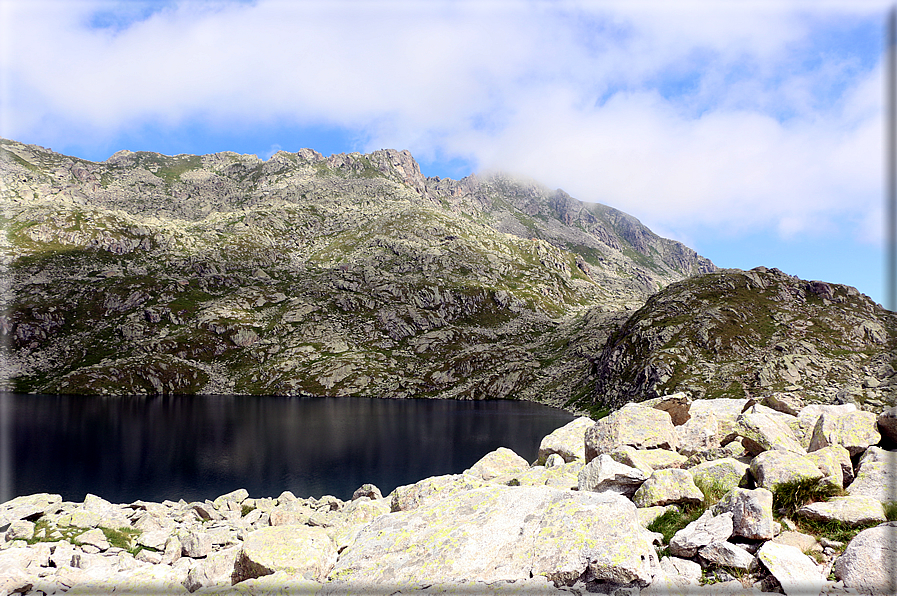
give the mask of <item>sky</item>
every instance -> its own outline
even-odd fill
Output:
[[[587,202],[599,202],[632,214],[660,235],[682,241],[723,268],[775,267],[798,277],[852,285],[882,304],[884,300],[884,25],[891,3],[877,0],[538,1],[516,0],[292,0],[216,1],[0,0],[0,136],[99,162],[121,149],[198,154],[229,150],[264,157],[309,146],[325,155],[388,148],[411,150],[425,175],[455,178],[497,171],[528,177]]]

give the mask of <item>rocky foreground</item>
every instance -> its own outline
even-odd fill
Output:
[[[252,498],[242,488],[211,501],[114,504],[89,494],[82,503],[63,502],[59,495],[42,494],[19,497],[0,506],[0,594],[198,593],[287,594],[523,593],[528,594],[751,594],[763,591],[790,594],[892,594],[891,563],[897,556],[897,526],[894,522],[895,452],[887,450],[897,440],[897,408],[875,414],[849,405],[802,405],[797,398],[691,400],[682,393],[626,406],[597,421],[581,417],[543,438],[535,465],[504,447],[488,454],[463,474],[433,477],[396,489],[384,498],[375,486],[363,485],[348,503],[331,496],[301,499],[286,491],[276,498]]]

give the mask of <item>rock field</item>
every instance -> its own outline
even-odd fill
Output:
[[[582,416],[543,438],[533,464],[505,447],[489,453],[462,474],[427,478],[385,496],[373,485],[362,485],[347,503],[330,496],[303,499],[285,491],[277,497],[251,497],[241,488],[211,501],[113,504],[91,494],[78,504],[50,494],[20,496],[0,506],[0,594],[387,594],[613,594],[617,596],[685,594],[754,594],[776,592],[791,595],[894,594],[892,563],[897,554],[897,487],[894,446],[897,442],[897,408],[874,413],[850,405],[802,405],[794,401],[733,399],[692,400],[682,393],[628,405],[597,421]]]

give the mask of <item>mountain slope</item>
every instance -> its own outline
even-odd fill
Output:
[[[100,164],[63,156],[37,146],[0,141],[0,197],[6,234],[0,237],[7,285],[0,325],[7,387],[22,391],[81,393],[229,393],[461,397],[474,398],[516,397],[556,402],[594,394],[589,358],[632,310],[659,289],[686,276],[716,270],[710,262],[679,243],[657,237],[635,219],[609,207],[583,204],[563,193],[498,175],[458,181],[423,177],[409,153],[390,150],[324,157],[313,151],[279,152],[267,161],[230,152],[196,157],[122,151]]]
[[[677,391],[688,391],[697,397],[757,397],[780,391],[795,392],[808,401],[827,403],[853,401],[875,409],[895,403],[897,357],[897,317],[851,287],[815,281],[804,281],[779,271],[760,267],[750,271],[722,270],[674,283],[652,296],[641,309],[632,314],[593,357],[597,382],[597,401],[582,400],[580,406],[587,408],[613,407]]]

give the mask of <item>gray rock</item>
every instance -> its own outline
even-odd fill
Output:
[[[851,455],[858,455],[881,440],[881,436],[877,429],[877,420],[875,415],[869,412],[855,411],[838,415],[827,413],[823,413],[818,420],[812,434],[809,451],[814,451],[830,445],[841,445],[847,449]]]
[[[90,545],[95,547],[102,551],[109,549],[110,545],[103,532],[97,528],[80,534],[75,537],[75,540],[82,545]]]
[[[700,564],[691,560],[678,557],[663,557],[660,561],[660,565],[662,570],[667,577],[672,577],[681,578],[682,582],[693,585],[698,585],[703,575],[703,570]]]
[[[469,491],[415,509],[379,517],[362,530],[353,546],[344,551],[327,580],[334,582],[366,582],[373,585],[402,585],[418,582],[434,583],[455,581],[459,578],[480,582],[500,582],[528,580],[531,575],[570,585],[588,572],[596,580],[621,584],[647,585],[660,568],[648,533],[639,526],[634,505],[624,497],[611,493],[580,493],[540,487],[515,487],[492,486]]]
[[[180,537],[182,548],[182,555],[187,557],[196,558],[205,557],[211,552],[213,544],[212,537],[210,533],[202,531],[192,531]]]
[[[240,488],[216,498],[213,502],[214,507],[219,510],[222,510],[226,505],[226,503],[231,502],[239,505],[250,496],[246,489]]]
[[[202,588],[226,587],[231,590],[237,561],[242,548],[238,546],[213,552],[203,559],[198,561],[190,568],[184,586],[192,593]]]
[[[744,413],[736,419],[737,431],[743,439],[742,443],[747,451],[754,456],[766,450],[777,449],[792,451],[796,453],[805,453],[804,449],[789,426],[777,416],[765,413]]]
[[[713,413],[717,421],[717,434],[722,444],[726,444],[736,436],[736,421],[743,411],[749,399],[740,399],[718,398],[720,399],[697,400],[692,403],[690,409],[691,416],[695,417],[705,412]]]
[[[697,486],[703,483],[717,485],[727,490],[733,488],[746,486],[750,480],[749,471],[749,465],[730,457],[726,457],[716,460],[708,461],[689,468]]]
[[[852,526],[856,526],[871,523],[878,523],[886,521],[885,513],[881,502],[872,497],[864,496],[845,496],[843,497],[835,497],[825,502],[816,502],[805,505],[797,511],[797,515],[806,518],[825,522],[836,521]]]
[[[851,460],[849,451],[840,445],[831,445],[807,454],[807,459],[813,462],[824,475],[833,479],[837,487],[842,488],[852,482],[853,478],[853,465]]]
[[[585,455],[584,436],[587,429],[594,425],[594,421],[587,417],[579,417],[552,432],[541,440],[538,453],[538,461],[545,462],[550,455],[556,454],[563,458],[567,463],[577,460],[585,461]]]
[[[263,528],[249,533],[245,540],[234,570],[234,583],[280,571],[319,582],[324,581],[337,559],[337,553],[334,545],[328,534],[323,528],[298,525]]]
[[[692,475],[686,470],[671,468],[672,469],[655,470],[633,495],[633,502],[639,507],[647,507],[659,505],[678,504],[698,504],[703,502],[704,497],[703,493],[694,483]]]
[[[758,486],[772,491],[779,484],[800,479],[821,479],[824,475],[815,464],[804,456],[794,452],[779,450],[769,450],[760,454],[751,461],[750,470]]]
[[[845,587],[853,588],[862,594],[872,594],[876,596],[892,595],[897,593],[897,581],[894,574],[893,563],[897,558],[897,523],[890,522],[861,532],[849,542],[844,552],[835,562],[833,570],[837,578],[843,582]]]
[[[25,520],[17,520],[11,523],[4,536],[7,541],[19,540],[20,539],[29,540],[34,536],[35,528],[35,523]]]
[[[609,454],[601,454],[583,467],[579,472],[577,487],[579,491],[603,492],[608,491],[631,497],[646,479],[646,475],[640,470],[615,461]]]
[[[696,520],[690,523],[684,528],[676,532],[670,541],[669,548],[671,554],[681,557],[689,558],[694,557],[699,549],[714,542],[725,541],[733,534],[733,514],[728,512],[715,516],[711,510],[707,510]]]
[[[847,489],[847,493],[852,496],[866,496],[874,498],[883,503],[896,500],[897,492],[897,472],[892,465],[879,461],[868,461],[861,465],[857,472],[857,476]]]
[[[625,465],[639,469],[647,476],[659,469],[681,468],[686,461],[686,457],[676,452],[665,449],[639,449],[629,446],[623,446],[613,450],[610,455],[613,459]]]
[[[732,513],[733,529],[733,535],[756,540],[767,540],[773,538],[775,531],[772,508],[773,496],[769,490],[762,488],[752,490],[739,488],[734,488],[724,495],[717,504],[712,507],[714,513]]]
[[[565,459],[561,455],[557,453],[552,453],[545,459],[544,468],[550,468],[563,465],[566,463]]]
[[[706,546],[702,547],[698,550],[698,556],[705,561],[711,564],[731,568],[746,570],[750,569],[754,562],[754,555],[742,548],[729,542],[723,541],[715,541]]]
[[[504,447],[499,448],[485,455],[464,473],[478,477],[484,480],[490,480],[494,478],[508,473],[521,472],[530,468],[529,463],[513,451]]]
[[[897,406],[893,406],[883,411],[877,418],[877,427],[882,436],[893,443],[897,443]]]
[[[57,494],[41,493],[39,494],[27,495],[17,497],[0,505],[0,527],[17,520],[21,520],[30,517],[58,511],[59,506],[62,502],[62,496]]]
[[[800,396],[794,393],[779,392],[766,395],[762,400],[763,405],[767,406],[777,411],[794,416],[798,416],[800,412],[804,407],[803,401]]]
[[[689,420],[676,428],[678,448],[678,452],[686,457],[709,450],[719,448],[721,444],[721,438],[718,431],[719,425],[716,415],[709,411],[704,411],[691,416]]]
[[[353,501],[362,497],[366,497],[373,500],[382,499],[383,496],[379,488],[372,484],[366,483],[354,491],[352,498]]]
[[[668,413],[651,408],[646,408],[632,404],[628,404],[622,408],[599,420],[585,432],[585,458],[587,463],[602,453],[609,453],[622,446],[627,445],[640,449],[659,448],[675,450],[677,446],[676,432]]]
[[[826,580],[814,562],[810,558],[795,547],[767,541],[757,552],[757,558],[779,583],[786,595],[795,595],[818,594],[826,584]]]
[[[468,474],[429,477],[414,484],[397,487],[392,493],[391,511],[408,511],[433,501],[452,497],[458,493],[490,485],[488,482]]]

